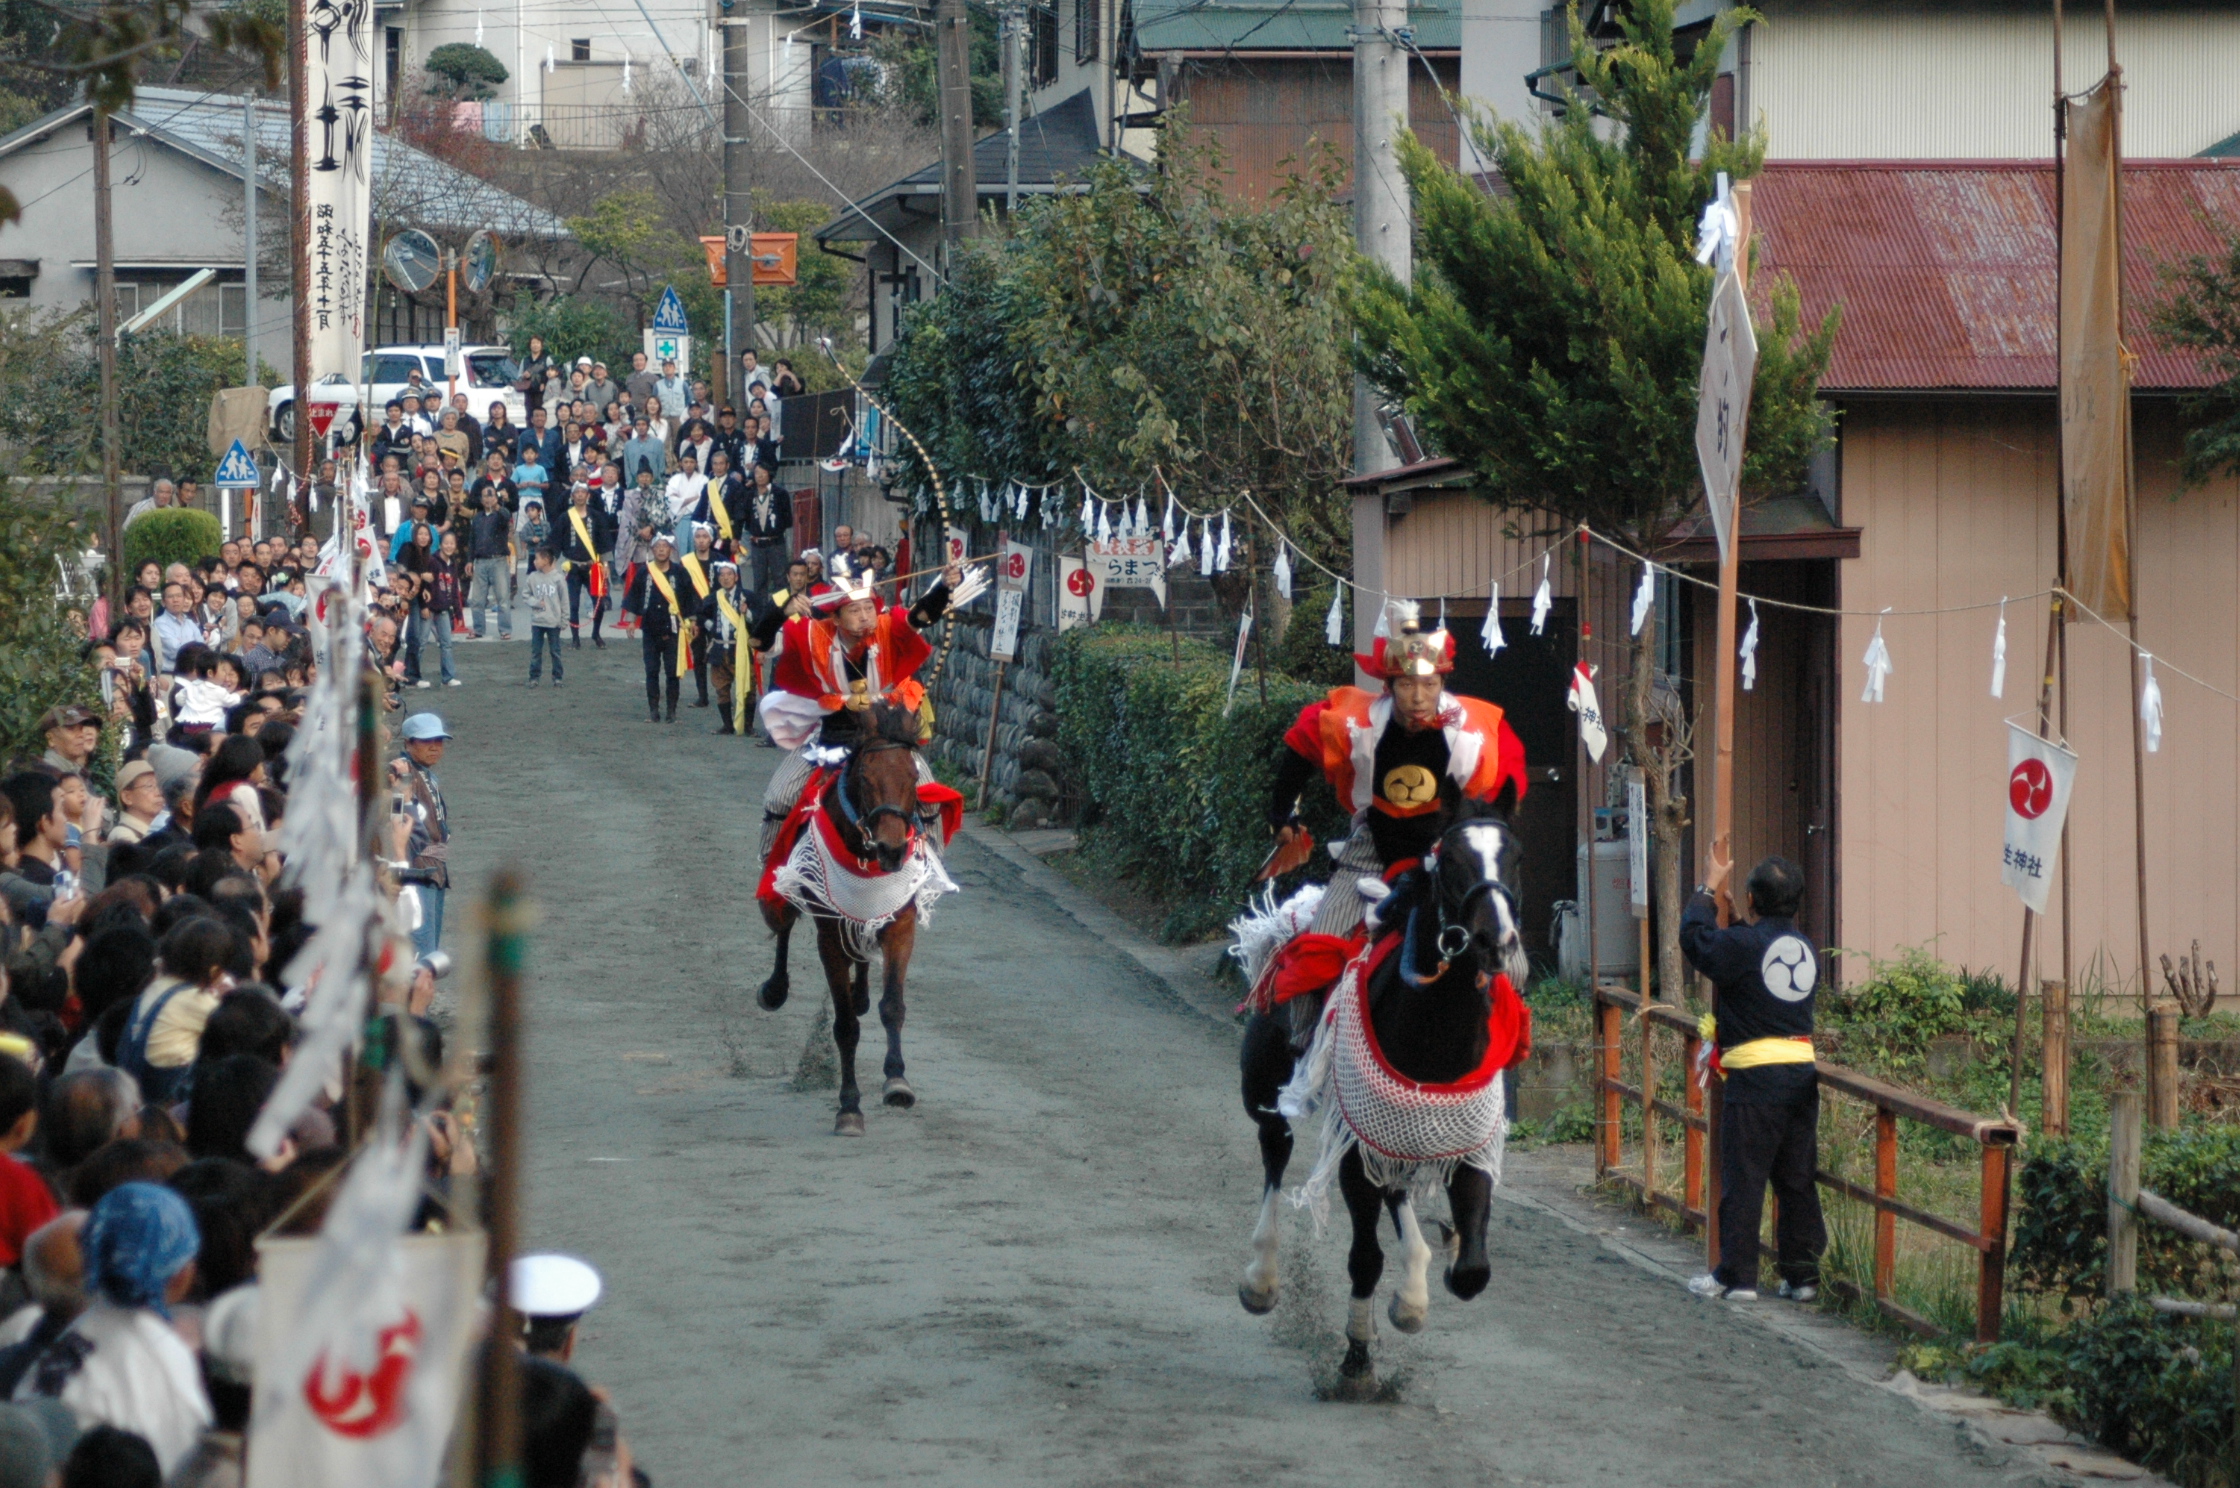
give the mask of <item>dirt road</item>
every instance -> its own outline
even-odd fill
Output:
[[[688,707],[673,727],[646,723],[637,645],[569,653],[566,690],[525,690],[526,643],[459,646],[464,687],[407,695],[446,713],[458,735],[445,766],[459,883],[478,887],[502,858],[527,867],[545,912],[530,964],[528,1243],[582,1253],[605,1273],[609,1294],[586,1325],[578,1366],[616,1393],[628,1430],[660,1488],[809,1483],[1355,1485],[1396,1483],[1969,1485],[2037,1480],[1984,1461],[1952,1429],[1765,1328],[1702,1304],[1540,1209],[1496,1202],[1491,1289],[1465,1306],[1434,1285],[1429,1329],[1410,1339],[1385,1328],[1378,1355],[1399,1399],[1380,1407],[1322,1403],[1315,1391],[1342,1349],[1343,1240],[1292,1224],[1284,1303],[1272,1318],[1248,1318],[1233,1297],[1260,1182],[1253,1141],[1234,1094],[1234,1035],[1087,933],[990,850],[960,839],[949,862],[962,889],[918,942],[906,1040],[916,1111],[871,1110],[865,1140],[832,1137],[833,1095],[793,1084],[820,1005],[809,956],[797,954],[795,999],[776,1015],[751,1005],[768,951],[750,900],[760,788],[777,754],[714,735],[711,712]],[[469,894],[454,891],[452,948],[465,949]],[[864,1068],[877,1089],[876,1024]]]

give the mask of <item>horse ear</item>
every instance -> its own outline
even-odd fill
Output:
[[[1505,778],[1498,793],[1491,804],[1493,813],[1506,822],[1513,819],[1518,800],[1517,782],[1513,778]]]

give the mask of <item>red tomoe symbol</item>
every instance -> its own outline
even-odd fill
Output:
[[[1016,580],[1024,577],[1027,566],[1025,554],[1013,553],[1006,559],[1006,570],[1010,578]]]
[[[329,1359],[323,1353],[304,1379],[303,1396],[319,1420],[338,1435],[361,1440],[383,1434],[401,1424],[405,1415],[405,1388],[415,1364],[422,1331],[417,1315],[407,1309],[403,1319],[378,1333],[378,1354],[370,1373],[341,1370],[330,1379]]]
[[[2042,760],[2030,758],[2022,761],[2011,772],[2009,786],[2010,805],[2017,814],[2027,819],[2037,819],[2050,807],[2054,788],[2050,771]]]
[[[1092,593],[1096,584],[1094,576],[1085,569],[1076,569],[1067,576],[1067,587],[1069,592],[1078,597],[1085,597]]]

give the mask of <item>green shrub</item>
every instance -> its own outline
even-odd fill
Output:
[[[2033,1138],[2018,1176],[2018,1207],[2009,1267],[2022,1286],[2074,1299],[2095,1294],[2104,1289],[2108,1142],[2100,1137]],[[2227,1229],[2240,1226],[2240,1127],[2197,1125],[2146,1133],[2142,1149],[2142,1187]],[[2216,1251],[2149,1223],[2142,1229],[2138,1265],[2140,1289],[2221,1298],[2225,1288]]]
[[[2068,1375],[2075,1397],[2074,1423],[2108,1448],[2158,1470],[2190,1488],[2240,1483],[2240,1455],[2234,1452],[2233,1326],[2227,1323],[2159,1315],[2139,1296],[2115,1304],[2069,1332]]]
[[[1331,585],[1325,583],[1311,590],[1299,591],[1282,637],[1270,656],[1271,663],[1294,677],[1330,688],[1352,682],[1354,670],[1350,645],[1352,634],[1351,605],[1343,605],[1345,617],[1341,629],[1342,646],[1331,647],[1326,640]]]
[[[1841,997],[1821,1003],[1821,1021],[1840,1038],[1842,1061],[1906,1083],[1918,1083],[1925,1072],[1929,1045],[1937,1037],[1968,1029],[1970,984],[1963,975],[1937,961],[1926,946],[1905,949],[1895,960],[1871,959],[1869,975]]]
[[[222,526],[215,514],[195,509],[166,508],[147,511],[126,529],[122,539],[128,575],[150,560],[166,567],[177,561],[191,565],[220,553],[223,540]]]
[[[1249,669],[1238,685],[1234,708],[1224,717],[1230,658],[1227,650],[1196,641],[1182,642],[1182,662],[1175,664],[1171,636],[1149,627],[1111,625],[1078,629],[1062,638],[1054,655],[1061,743],[1077,768],[1092,808],[1084,846],[1176,910],[1166,933],[1178,938],[1209,932],[1239,910],[1271,845],[1266,813],[1280,738],[1302,707],[1325,694],[1322,687],[1270,673],[1265,705]],[[1284,884],[1328,876],[1328,860],[1321,847],[1344,836],[1345,822],[1327,790],[1309,789],[1302,804],[1318,844],[1314,859]]]

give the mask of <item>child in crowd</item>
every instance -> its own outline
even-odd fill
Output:
[[[562,686],[563,670],[559,640],[561,629],[566,626],[567,596],[564,576],[558,569],[556,552],[549,544],[536,549],[532,572],[524,579],[522,597],[528,603],[531,625],[531,656],[529,686],[538,686],[544,652],[550,647],[554,688]]]

